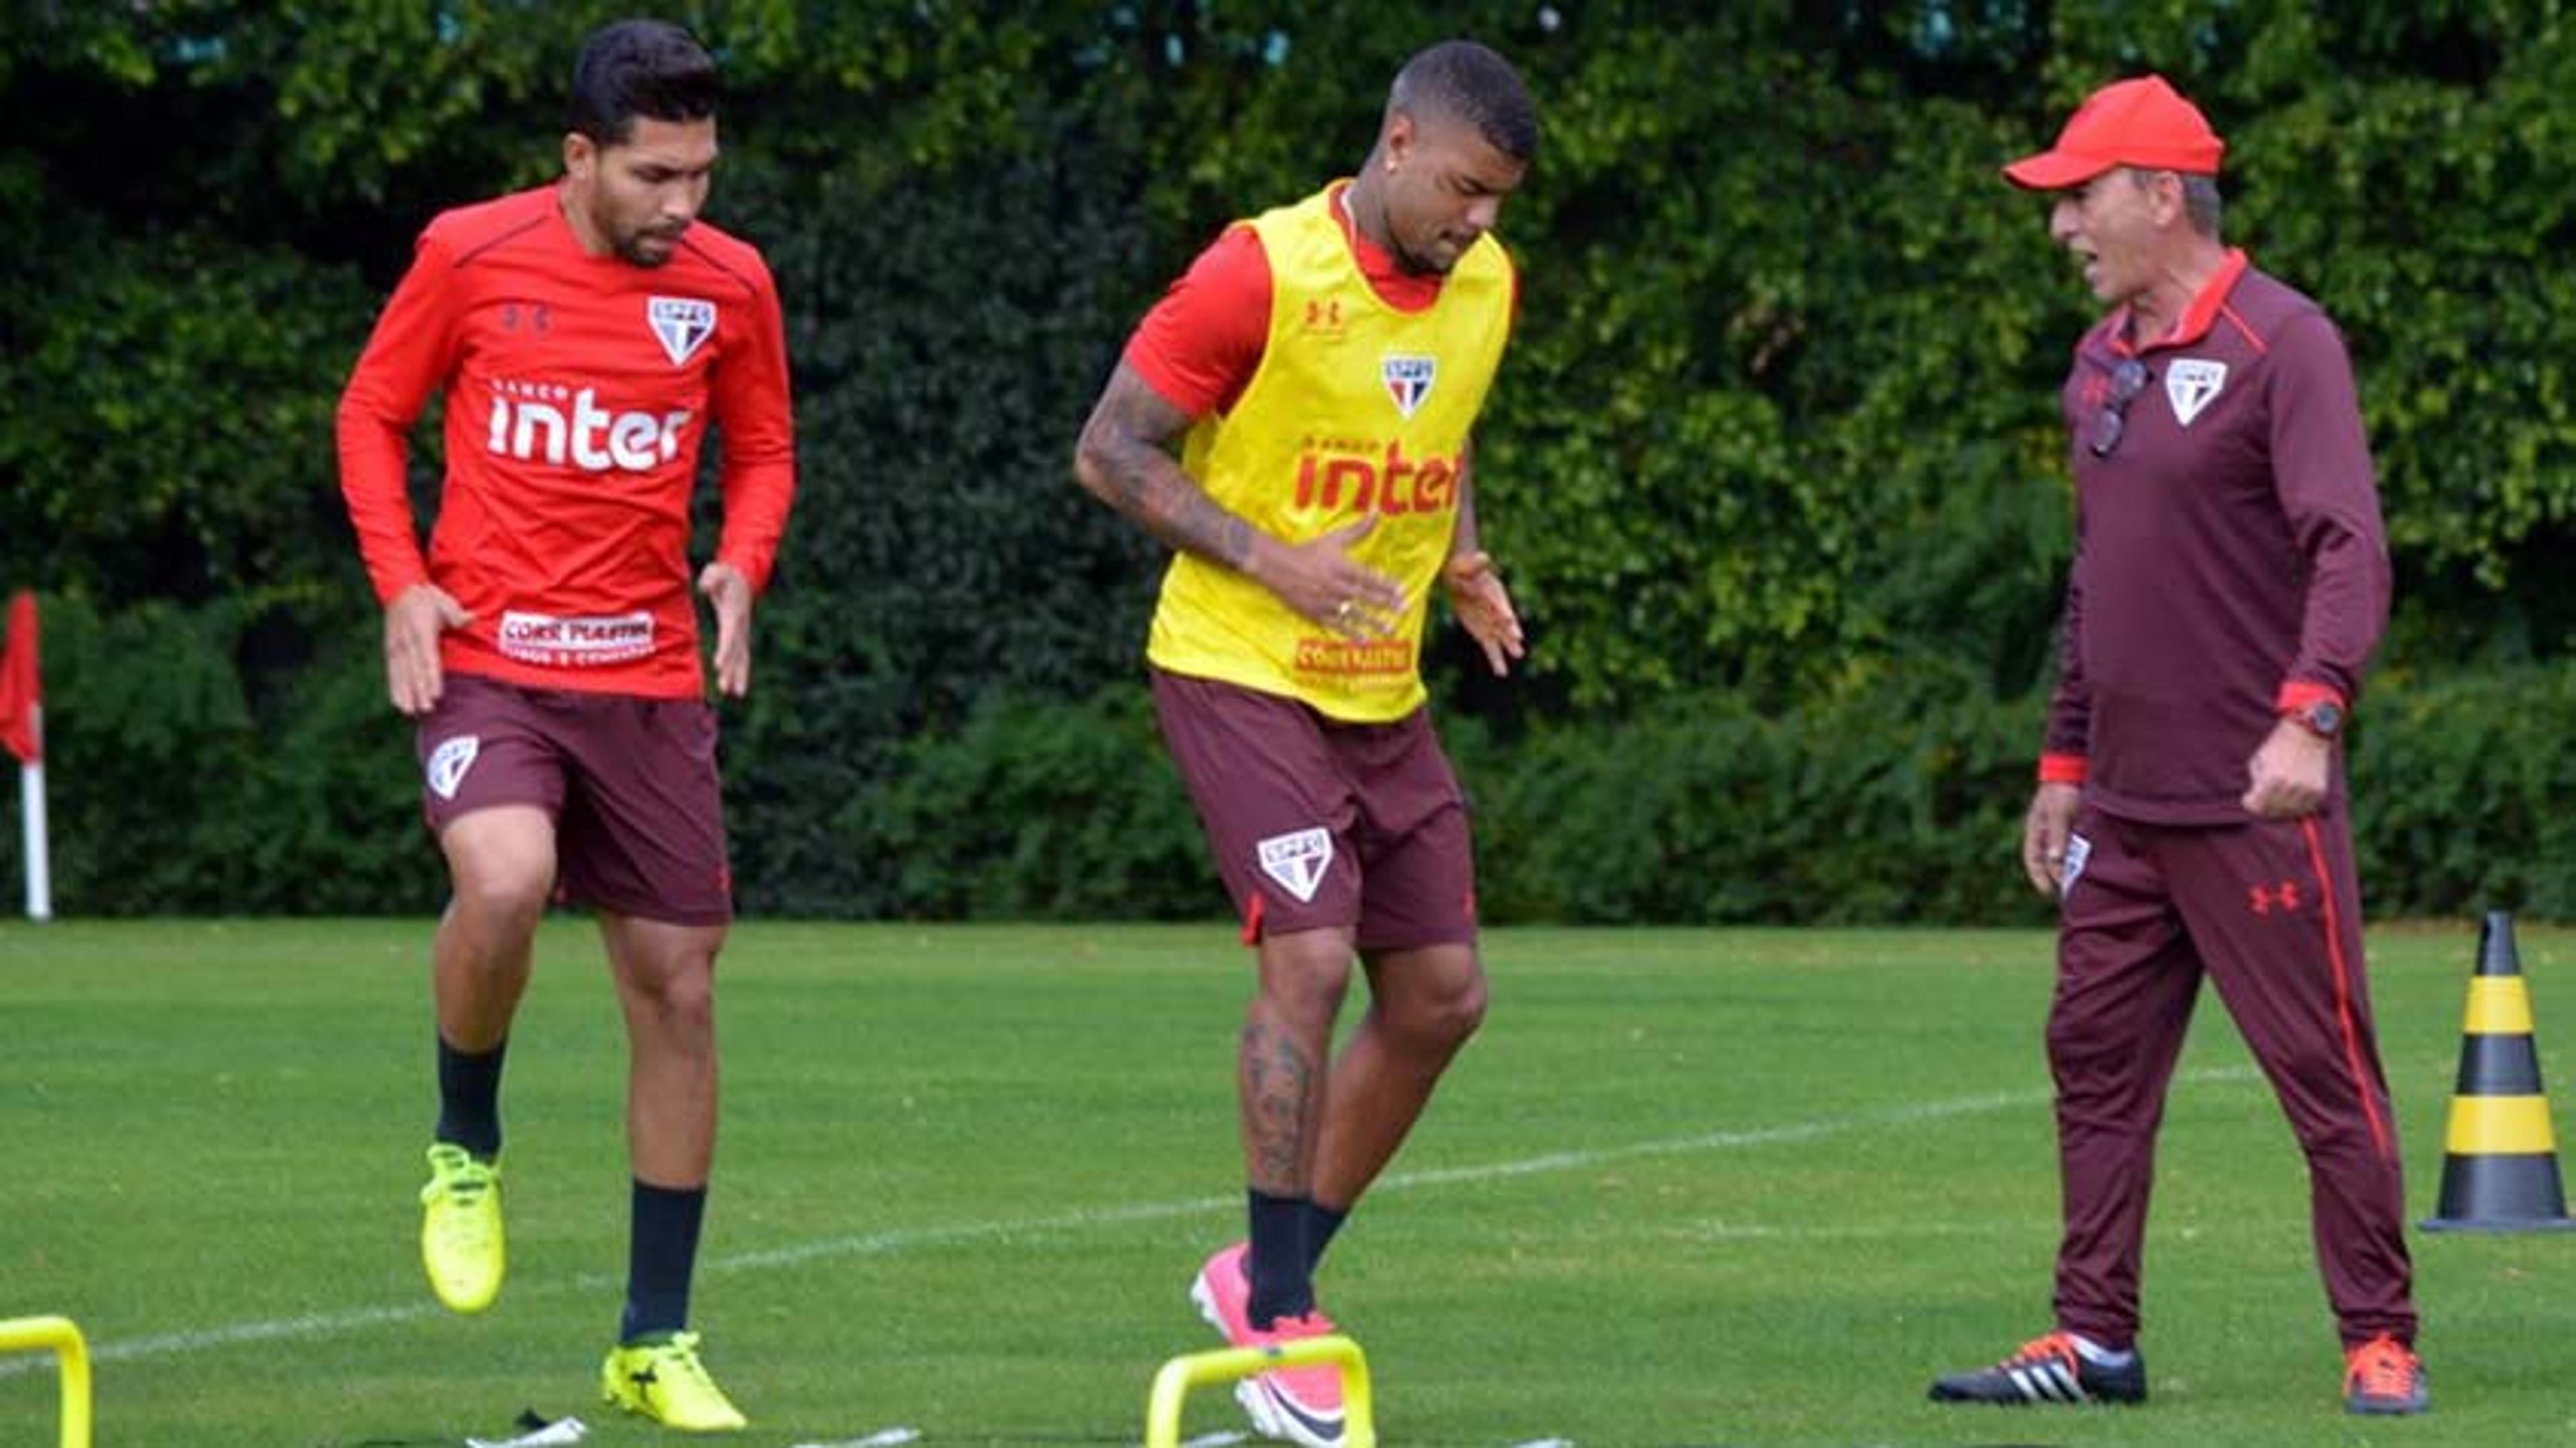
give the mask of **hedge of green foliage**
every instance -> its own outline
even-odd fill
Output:
[[[1158,554],[1069,482],[1070,441],[1132,320],[1220,224],[1357,165],[1395,64],[1434,37],[1475,33],[1523,65],[1547,118],[1543,156],[1502,227],[1524,266],[1522,325],[1479,439],[1481,514],[1536,645],[1510,685],[1474,680],[1444,648],[1434,676],[1484,810],[1490,912],[1509,919],[2024,919],[2008,851],[2068,545],[2054,387],[2090,305],[2034,204],[1995,176],[2102,79],[2154,67],[2201,100],[2230,141],[2229,236],[2326,303],[2347,330],[2382,471],[2401,600],[2362,749],[2377,887],[2399,909],[2473,909],[2491,891],[2556,911],[2546,729],[2455,753],[2460,720],[2506,685],[2549,699],[2576,633],[2576,592],[2548,582],[2576,539],[2576,37],[2552,4],[2145,0],[2116,6],[1316,0],[1150,6],[687,0],[671,8],[720,50],[732,88],[712,219],[763,244],[783,287],[799,395],[803,493],[759,631],[755,695],[726,712],[738,873],[751,909],[835,915],[1189,912],[1213,896],[1176,797],[1132,756],[1152,741],[1131,690]],[[553,173],[561,80],[591,12],[505,0],[295,9],[187,0],[149,6],[15,5],[0,16],[0,285],[0,587],[36,586],[50,606],[59,888],[66,911],[430,909],[439,884],[412,797],[408,729],[380,705],[374,616],[336,496],[328,421],[347,368],[430,213]],[[435,432],[423,428],[416,493],[435,499]]]
[[[1998,700],[1961,670],[1926,666],[1770,713],[1730,689],[1685,696],[1624,722],[1557,721],[1503,734],[1463,709],[1442,708],[1444,733],[1473,810],[1483,912],[1490,922],[1870,923],[2045,922],[2049,908],[2025,885],[2016,856],[2043,700]],[[221,614],[147,608],[112,620],[57,607],[48,646],[59,697],[50,770],[58,887],[68,907],[112,889],[134,911],[349,912],[434,903],[439,885],[407,750],[385,747],[371,639],[344,642],[357,667],[306,669],[270,734],[225,665],[238,642]],[[996,692],[954,728],[901,741],[874,775],[830,782],[812,859],[737,831],[737,854],[773,863],[742,881],[746,906],[761,913],[917,918],[1199,918],[1226,906],[1137,675],[1074,698]],[[2567,919],[2576,905],[2576,678],[2561,668],[2517,667],[2387,679],[2366,698],[2352,734],[2351,779],[2366,906],[2373,916],[2464,915],[2496,907]],[[0,873],[15,878],[15,831],[0,837]]]
[[[2576,916],[2576,753],[2565,744],[2576,732],[2576,678],[2563,668],[2525,668],[2391,681],[2370,700],[2353,744],[2354,812],[2366,905],[2382,914],[2464,915],[2491,908],[2515,909],[2558,920]]]

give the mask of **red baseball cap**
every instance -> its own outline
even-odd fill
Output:
[[[2003,167],[2005,177],[2024,189],[2048,191],[2076,186],[2119,165],[2215,176],[2225,147],[2202,113],[2159,76],[2151,75],[2111,83],[2094,92],[2069,118],[2052,148]]]

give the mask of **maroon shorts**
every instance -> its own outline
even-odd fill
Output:
[[[1464,800],[1424,709],[1391,724],[1353,724],[1328,719],[1301,701],[1155,669],[1151,684],[1162,732],[1199,813],[1226,888],[1243,918],[1245,941],[1312,928],[1351,928],[1363,952],[1472,941],[1475,934],[1474,882]]]
[[[416,745],[424,771],[424,814],[434,834],[474,810],[505,804],[540,807],[555,823],[559,896],[618,914],[685,925],[720,925],[732,919],[731,884],[725,843],[713,711],[704,701],[529,688],[480,677],[450,673],[438,704],[419,726]]]

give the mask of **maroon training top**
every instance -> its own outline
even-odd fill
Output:
[[[2333,324],[2314,302],[2232,253],[2169,338],[2136,347],[2123,306],[2081,339],[2062,398],[2077,492],[2076,551],[2065,604],[2060,680],[2050,710],[2042,777],[2083,780],[2090,801],[2113,816],[2173,824],[2243,823],[2248,762],[2283,710],[2320,697],[2352,701],[2387,617],[2392,582],[2372,467],[2346,351]],[[2344,791],[2339,754],[2332,789]]]

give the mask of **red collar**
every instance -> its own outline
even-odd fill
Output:
[[[2132,318],[2131,309],[2126,303],[2109,318],[2108,337],[2114,351],[2124,355],[2157,348],[2186,346],[2203,340],[2225,307],[2228,296],[2251,264],[2243,248],[2231,248],[2214,274],[2193,299],[2169,334],[2139,347],[2129,340]]]

